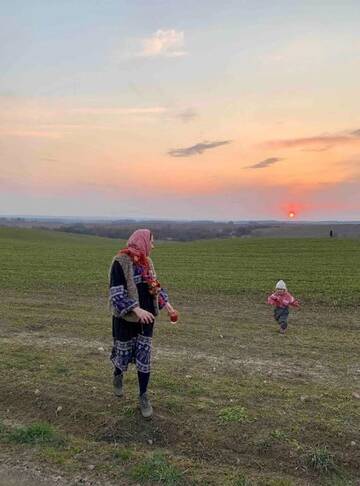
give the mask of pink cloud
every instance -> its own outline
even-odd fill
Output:
[[[267,148],[275,149],[304,147],[321,146],[325,145],[326,146],[325,150],[331,146],[335,145],[356,144],[360,144],[360,137],[358,134],[358,130],[353,131],[342,134],[324,135],[309,137],[287,139],[271,140],[264,143],[263,145]],[[320,150],[324,150],[323,146]]]

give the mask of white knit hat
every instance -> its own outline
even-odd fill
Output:
[[[287,290],[286,284],[283,280],[279,280],[276,284],[276,290]]]

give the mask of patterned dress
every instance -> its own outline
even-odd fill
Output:
[[[115,368],[123,372],[127,371],[129,363],[135,363],[138,371],[145,373],[150,373],[151,361],[152,338],[153,334],[154,324],[142,324],[138,322],[131,322],[128,320],[133,308],[138,306],[155,315],[157,314],[157,307],[162,308],[168,301],[168,296],[165,290],[161,289],[157,297],[159,306],[154,304],[154,297],[149,291],[149,287],[148,283],[143,276],[143,268],[132,263],[132,284],[136,284],[137,296],[130,296],[128,290],[130,286],[123,269],[119,261],[114,260],[110,270],[110,304],[114,311],[112,319],[113,348],[110,358]]]

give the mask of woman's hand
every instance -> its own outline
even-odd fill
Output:
[[[140,323],[146,324],[150,324],[154,322],[155,318],[153,314],[139,307],[137,307],[133,309],[133,311],[136,315],[138,318]]]
[[[179,319],[179,314],[172,306],[168,301],[165,306],[166,309],[170,318],[170,321],[173,323],[177,323]]]

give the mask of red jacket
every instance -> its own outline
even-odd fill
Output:
[[[268,297],[267,302],[268,304],[273,305],[276,307],[279,307],[284,308],[290,306],[297,307],[301,306],[297,299],[295,299],[288,291],[282,292],[284,293],[279,293],[276,291]]]

